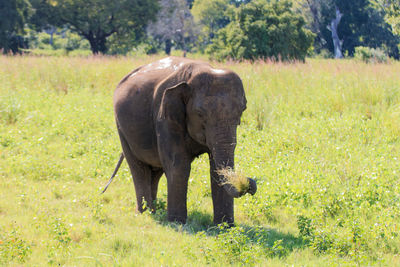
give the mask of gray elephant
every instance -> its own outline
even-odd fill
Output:
[[[123,151],[113,177],[125,156],[133,178],[137,200],[137,210],[142,213],[144,209],[143,201],[153,210],[160,178],[164,172],[167,179],[167,219],[185,224],[187,217],[187,192],[191,163],[196,157],[204,153],[209,154],[212,196],[214,211],[214,224],[225,222],[234,224],[234,198],[242,195],[231,185],[223,183],[224,179],[216,172],[221,168],[234,168],[234,152],[236,144],[236,130],[243,112],[246,108],[246,99],[241,79],[233,71],[212,68],[209,64],[184,58],[169,57],[153,63],[137,68],[121,80],[114,93],[114,106],[116,123]],[[252,194],[256,193],[256,182],[248,177],[250,186],[248,192]]]

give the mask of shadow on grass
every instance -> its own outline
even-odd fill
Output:
[[[244,224],[237,225],[231,228],[225,227],[221,225],[214,225],[210,214],[195,210],[190,212],[188,216],[187,223],[183,225],[178,223],[168,222],[166,218],[166,211],[160,211],[162,212],[157,211],[153,216],[160,224],[173,229],[178,232],[184,232],[191,235],[196,235],[199,233],[204,234],[205,236],[221,238],[222,234],[225,239],[227,234],[232,239],[245,237],[244,238],[250,243],[261,247],[267,250],[278,248],[287,254],[291,252],[295,249],[301,249],[307,247],[307,242],[302,238],[289,233],[284,233],[276,229],[262,226],[252,226]],[[269,256],[284,256],[278,253]],[[234,229],[240,230],[235,232]]]

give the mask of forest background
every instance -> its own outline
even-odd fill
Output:
[[[185,52],[208,54],[212,59],[223,60],[229,59],[238,60],[246,59],[303,60],[307,57],[339,58],[355,56],[373,58],[384,62],[389,57],[399,59],[399,8],[400,4],[398,0],[285,0],[281,1],[271,0],[108,0],[0,0],[0,49],[5,53],[24,53],[54,55],[77,55],[102,54],[121,55],[152,54],[164,52],[169,55],[173,49]]]

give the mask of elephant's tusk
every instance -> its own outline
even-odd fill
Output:
[[[107,184],[101,193],[102,194],[106,191],[108,187],[111,183],[112,181],[119,169],[121,164],[122,164],[124,158],[124,154],[122,153],[121,152],[120,158],[118,162],[112,175]]]

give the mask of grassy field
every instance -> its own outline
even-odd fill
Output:
[[[233,69],[242,77],[247,94],[248,106],[239,129],[236,156],[237,167],[258,181],[258,193],[254,196],[247,195],[235,201],[236,227],[226,230],[213,226],[208,160],[204,155],[193,163],[189,186],[188,206],[189,216],[186,226],[166,222],[166,179],[160,180],[158,213],[135,214],[135,192],[126,162],[105,195],[99,194],[112,172],[121,151],[113,119],[112,96],[115,86],[124,75],[137,66],[153,61],[156,57],[131,58],[93,57],[84,58],[50,57],[0,57],[0,265],[16,265],[39,266],[43,265],[190,266],[210,265],[305,266],[352,266],[357,265],[400,266],[400,63],[369,65],[349,60],[308,60],[306,64],[240,63],[213,64]]]

